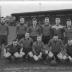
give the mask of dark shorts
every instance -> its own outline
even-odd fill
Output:
[[[18,34],[17,37],[18,41],[19,40],[25,37],[25,35],[22,35]]]
[[[5,44],[3,45],[7,45],[8,41],[8,36],[2,35],[0,35],[0,45]]]
[[[48,44],[49,40],[50,40],[50,36],[42,36],[42,42],[43,40],[44,44]]]
[[[72,52],[67,51],[67,54],[72,57]]]
[[[32,52],[32,48],[23,48],[23,52],[25,52],[26,56],[31,50]]]

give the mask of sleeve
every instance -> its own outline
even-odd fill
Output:
[[[9,35],[9,27],[7,25],[7,35]]]
[[[51,39],[54,35],[54,31],[52,27],[50,27],[50,37]]]
[[[64,45],[61,39],[60,42],[60,47],[63,52],[64,50]]]
[[[33,39],[31,37],[31,47],[33,44]]]
[[[32,48],[32,50],[35,54],[36,52],[35,50],[36,46],[36,42],[34,42]]]
[[[65,53],[68,47],[66,43],[64,47]]]
[[[8,51],[9,53],[11,46],[11,45],[7,45],[5,48],[7,53]]]
[[[42,27],[40,26],[38,26],[38,30],[37,30],[39,34],[42,34]]]
[[[21,47],[22,46],[18,45],[18,51],[20,54]]]
[[[16,34],[18,34],[19,28],[19,26],[17,26],[16,29]]]
[[[27,30],[28,33],[31,33],[31,27],[28,27]]]
[[[52,40],[50,40],[47,47],[48,47],[48,51],[50,51],[52,44],[51,45]]]
[[[45,45],[43,44],[45,43],[42,43],[42,47],[41,51],[44,52],[46,49]]]
[[[22,45],[24,40],[22,39],[19,41],[19,45],[23,46]]]

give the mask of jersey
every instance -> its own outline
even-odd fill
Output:
[[[19,42],[19,44],[23,44],[23,47],[26,48],[32,48],[33,41],[32,38],[29,38],[25,39],[27,38],[22,38]]]
[[[52,25],[52,28],[54,35],[57,34],[59,38],[59,39],[63,39],[64,37],[64,33],[65,31],[64,26],[60,25],[56,26],[58,25],[54,25],[53,27]]]
[[[72,27],[68,28],[65,28],[65,36],[67,39],[68,40],[72,40]]]
[[[42,28],[42,34],[45,36],[51,36],[52,32],[51,34],[51,25],[43,25]]]
[[[34,29],[33,26],[30,26],[27,30],[28,33],[29,31],[30,35],[31,36],[38,36],[36,35],[41,34],[41,27],[37,25]]]
[[[7,25],[0,25],[0,35],[3,35],[8,36],[9,32],[9,29]]]
[[[25,24],[23,25],[17,25],[16,29],[16,33],[19,35],[25,35],[25,34],[27,30],[27,25]]]
[[[48,48],[51,48],[48,50],[51,50],[53,52],[58,52],[58,53],[63,50],[64,46],[62,40],[60,39],[57,40],[51,39],[48,44]]]
[[[36,42],[38,41],[34,42],[32,47],[33,51],[34,54],[39,55],[41,51],[42,53],[44,50],[44,44],[41,40],[41,42]]]
[[[21,46],[17,44],[16,46],[13,46],[13,44],[11,44],[6,47],[6,51],[7,51],[13,54],[16,52],[20,52]]]

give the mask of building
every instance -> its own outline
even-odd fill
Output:
[[[20,13],[14,13],[11,15],[16,17],[16,20],[19,20],[20,17],[25,17],[26,21],[30,23],[31,23],[32,16],[33,18],[34,16],[37,17],[39,23],[43,23],[43,21],[46,15],[47,16],[50,18],[50,22],[51,24],[55,24],[55,19],[56,17],[60,17],[61,19],[61,24],[64,25],[66,24],[66,19],[72,19],[72,9],[66,9],[62,10],[58,10],[44,11],[34,12]]]

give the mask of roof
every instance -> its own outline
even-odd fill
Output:
[[[45,16],[50,15],[71,15],[72,13],[72,9],[65,9],[61,10],[56,10],[44,11],[31,12],[18,13],[16,13],[10,14],[13,16],[32,16],[43,15],[47,15]]]

